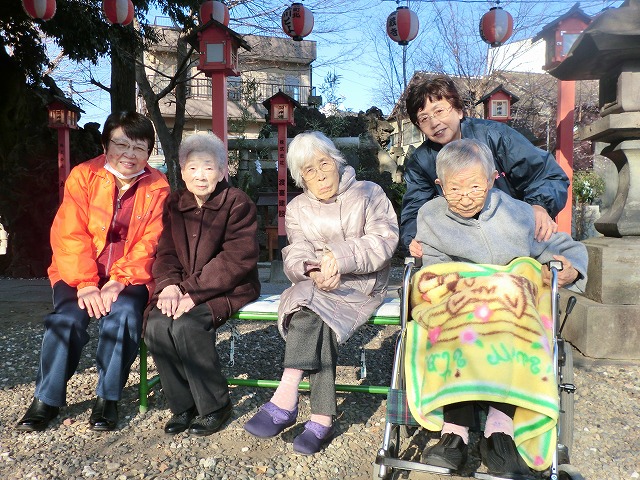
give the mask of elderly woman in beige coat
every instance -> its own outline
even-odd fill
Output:
[[[293,450],[305,454],[315,454],[330,442],[335,432],[332,419],[336,414],[335,380],[338,345],[347,341],[359,327],[364,324],[384,299],[389,275],[389,263],[398,243],[399,235],[396,215],[382,188],[375,183],[356,180],[355,173],[329,139],[320,132],[306,132],[295,137],[289,148],[287,160],[294,182],[303,188],[303,193],[289,203],[286,214],[286,228],[289,245],[283,249],[284,271],[293,284],[282,294],[279,310],[279,328],[286,342],[281,382],[270,401],[263,405],[244,427],[251,434],[263,438],[275,436],[296,422],[298,411],[298,386],[305,372],[309,373],[311,386],[311,417],[301,434],[294,439]]]

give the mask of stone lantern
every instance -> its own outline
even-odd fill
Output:
[[[599,79],[600,86],[599,101],[601,118],[578,131],[581,139],[608,143],[601,153],[612,161],[618,171],[618,183],[616,196],[612,206],[596,221],[595,228],[605,236],[584,240],[589,253],[588,284],[584,296],[579,296],[574,315],[565,329],[567,338],[585,355],[598,358],[639,359],[640,318],[640,96],[640,0],[627,0],[621,7],[605,11],[595,18],[573,45],[563,62],[550,70],[550,74],[561,80],[576,80]]]
[[[512,119],[511,114],[511,105],[517,102],[520,98],[515,95],[504,88],[502,84],[497,87],[487,94],[480,98],[476,105],[483,104],[484,108],[484,118],[505,123]]]

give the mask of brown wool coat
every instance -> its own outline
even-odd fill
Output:
[[[206,302],[212,312],[213,322],[216,327],[224,324],[231,314],[260,295],[260,285],[257,264],[259,252],[257,233],[256,206],[243,191],[229,186],[226,180],[222,180],[205,204],[199,208],[192,193],[186,190],[175,191],[168,198],[163,215],[164,228],[159,241],[156,258],[152,271],[157,286],[150,306],[155,306],[158,294],[167,286],[177,285],[190,296],[196,305]]]

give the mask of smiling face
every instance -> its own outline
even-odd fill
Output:
[[[314,160],[304,165],[302,169],[302,173],[304,181],[309,191],[318,199],[325,202],[329,200],[337,194],[340,180],[339,173],[336,163],[332,158],[324,157],[316,157]]]
[[[449,175],[445,175],[445,179],[437,179],[436,183],[441,185],[450,210],[455,213],[465,218],[471,218],[483,209],[489,190],[493,185],[493,178],[487,178],[485,170],[481,164],[477,164],[463,169]]]
[[[418,110],[417,119],[418,125],[421,131],[426,135],[428,139],[438,144],[445,145],[454,140],[461,139],[460,123],[463,117],[463,113],[453,107],[445,98],[433,102],[427,99],[422,109]]]
[[[219,170],[218,162],[212,155],[204,152],[193,152],[187,158],[184,166],[181,171],[187,190],[193,193],[199,206],[208,200],[209,196],[215,189],[219,181],[224,177],[224,173]]]
[[[120,173],[126,176],[135,174],[143,170],[149,157],[148,148],[148,144],[143,140],[133,140],[126,136],[122,128],[119,127],[113,130],[110,141],[107,144],[105,153],[106,159],[110,166]]]

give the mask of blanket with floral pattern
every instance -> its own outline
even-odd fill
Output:
[[[542,284],[541,265],[531,258],[517,258],[506,266],[484,265],[454,262],[425,267],[413,276],[411,290],[411,317],[407,331],[405,362],[408,404],[412,414],[421,425],[430,430],[439,431],[443,424],[442,406],[465,401],[483,401],[507,403],[517,406],[514,421],[516,446],[528,465],[538,471],[550,467],[556,443],[555,429],[558,416],[558,392],[553,369],[551,298],[549,289]]]

